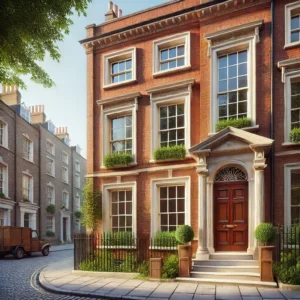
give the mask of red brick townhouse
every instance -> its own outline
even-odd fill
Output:
[[[193,244],[197,259],[208,259],[213,253],[242,251],[250,255],[256,254],[257,242],[254,237],[254,228],[265,220],[288,225],[300,217],[300,198],[295,196],[300,187],[300,146],[290,142],[289,136],[292,129],[300,126],[299,81],[300,72],[298,55],[300,47],[300,1],[242,0],[212,1],[186,0],[173,0],[152,8],[125,16],[110,1],[105,23],[98,25],[92,24],[87,27],[87,38],[81,41],[87,55],[88,152],[87,169],[88,177],[93,178],[95,186],[103,192],[102,204],[103,208],[102,232],[115,231],[130,231],[139,237],[154,237],[158,231],[171,231],[181,224],[191,224],[196,234]],[[174,145],[184,145],[187,151],[184,160],[155,160],[154,151],[161,147],[170,147]],[[105,156],[114,153],[130,152],[134,161],[126,167],[105,168]],[[247,118],[242,129],[230,127],[220,130],[216,126],[220,121]]]

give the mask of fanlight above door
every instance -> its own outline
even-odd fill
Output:
[[[221,169],[220,169],[216,176],[215,181],[216,182],[223,182],[242,181],[247,181],[247,175],[240,169],[236,167],[225,167]]]

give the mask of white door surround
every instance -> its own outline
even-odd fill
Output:
[[[257,243],[254,237],[254,231],[257,225],[263,222],[265,218],[264,205],[264,169],[267,165],[265,163],[265,155],[267,155],[271,147],[273,140],[235,128],[228,127],[189,150],[192,156],[198,161],[197,172],[199,174],[198,183],[198,246],[196,258],[202,260],[209,259],[209,255],[215,252],[214,245],[214,228],[213,217],[214,213],[213,200],[213,189],[216,175],[221,168],[228,166],[235,166],[244,171],[248,179],[248,218],[249,222],[248,233],[248,254],[256,254]]]
[[[66,242],[70,242],[71,240],[71,211],[64,210],[60,210],[61,215],[60,220],[60,240],[62,243]],[[65,218],[67,219],[66,226],[66,240],[64,240],[63,231],[63,219]]]

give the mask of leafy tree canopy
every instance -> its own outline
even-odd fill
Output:
[[[85,15],[85,11],[90,0],[0,0],[0,82],[7,85],[17,84],[22,88],[27,88],[20,76],[29,74],[34,82],[41,84],[46,87],[51,87],[54,83],[46,72],[37,64],[45,59],[47,52],[53,60],[59,61],[60,55],[56,42],[62,41],[65,34],[69,34],[69,28],[72,23],[71,17],[75,11],[79,15]]]

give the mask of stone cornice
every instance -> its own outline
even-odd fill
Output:
[[[299,68],[300,64],[300,59],[298,58],[293,58],[289,59],[280,61],[277,63],[277,67],[280,69],[285,68],[293,68],[298,66]]]
[[[108,98],[96,101],[98,105],[103,105],[113,103],[122,102],[127,100],[131,100],[141,96],[141,93],[137,92],[133,93],[132,93],[119,96]]]
[[[160,92],[171,90],[178,88],[184,87],[187,86],[193,86],[195,82],[195,79],[189,79],[187,80],[186,80],[169,84],[159,86],[151,88],[151,89],[146,90],[147,93],[151,93]]]
[[[103,49],[126,41],[127,42],[134,39],[155,33],[172,29],[178,27],[178,25],[182,26],[197,22],[201,22],[216,17],[225,13],[247,8],[270,2],[270,0],[259,0],[255,1],[251,0],[220,0],[210,2],[186,9],[160,17],[122,28],[117,30],[80,41],[87,51],[90,49]]]

